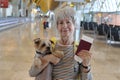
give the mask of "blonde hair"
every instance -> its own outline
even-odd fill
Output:
[[[66,18],[71,18],[73,22],[74,23],[75,23],[75,19],[74,18],[75,14],[75,10],[71,7],[67,6],[58,10],[57,11],[56,13],[55,11],[55,16],[56,26],[58,21],[63,19]]]

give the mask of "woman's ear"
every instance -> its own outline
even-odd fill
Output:
[[[73,28],[76,29],[78,27],[76,26]],[[74,25],[75,25],[75,24],[74,23]]]
[[[72,21],[75,26],[75,20],[72,20]]]

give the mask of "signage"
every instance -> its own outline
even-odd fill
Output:
[[[0,0],[0,8],[8,8],[8,2],[10,1],[6,0]]]

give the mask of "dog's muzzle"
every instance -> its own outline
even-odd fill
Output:
[[[52,54],[53,53],[49,50],[46,50],[45,54],[40,52],[36,51],[37,54],[44,56],[48,54]]]

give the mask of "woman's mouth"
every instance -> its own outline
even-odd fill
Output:
[[[68,32],[68,30],[63,30],[63,32]]]

